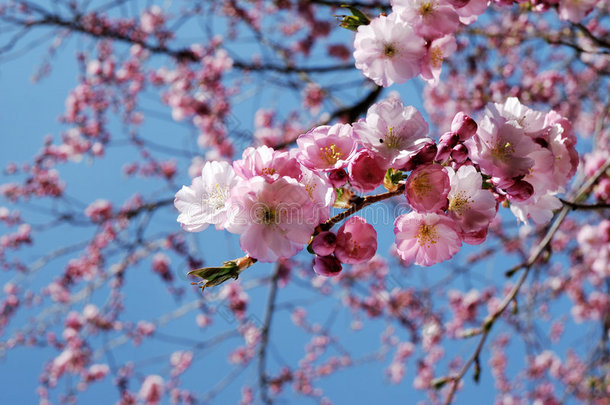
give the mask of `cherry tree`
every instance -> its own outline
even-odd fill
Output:
[[[267,0],[178,1],[37,1],[0,2],[0,61],[18,78],[26,63],[33,85],[2,75],[0,80],[16,94],[5,94],[3,165],[0,250],[3,290],[0,300],[0,349],[7,400],[49,403],[332,403],[381,401],[385,403],[607,404],[610,393],[610,27],[610,4],[604,0],[401,0],[387,1]],[[19,133],[25,114],[44,132]],[[26,160],[15,160],[17,145],[31,153]],[[20,103],[21,94],[47,101]]]

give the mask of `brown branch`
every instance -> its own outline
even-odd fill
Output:
[[[572,210],[599,210],[610,209],[610,204],[606,203],[590,204],[585,204],[577,203],[559,198],[562,203],[567,206]]]
[[[364,208],[369,205],[401,194],[404,192],[405,184],[401,183],[396,190],[369,196],[361,197],[348,209],[336,215],[317,227],[314,233],[314,235],[323,231],[326,231],[330,229],[339,222]]]
[[[272,320],[275,308],[281,265],[278,263],[271,279],[271,285],[268,298],[266,312],[261,334],[261,340],[258,353],[258,366],[259,380],[260,394],[262,402],[266,404],[272,404],[272,401],[267,392],[268,380],[266,372],[266,357]]]
[[[130,44],[136,44],[154,54],[161,54],[169,56],[179,61],[191,62],[195,62],[199,60],[198,56],[189,48],[173,49],[161,44],[156,45],[139,38],[111,29],[111,27],[104,27],[98,32],[92,32],[84,26],[80,20],[73,21],[64,19],[57,15],[39,11],[43,14],[42,19],[35,21],[19,22],[26,27],[41,26],[51,26],[60,27],[96,38],[106,39],[110,39]],[[309,66],[311,67],[270,64],[249,63],[233,59],[233,67],[240,70],[249,71],[269,71],[288,74],[309,73],[324,73],[354,69],[354,64],[338,64],[323,66]]]

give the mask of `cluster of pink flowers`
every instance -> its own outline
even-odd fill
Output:
[[[546,114],[531,109],[521,104],[518,99],[511,97],[503,104],[488,105],[485,115],[475,136],[465,143],[470,153],[470,159],[479,166],[482,173],[490,178],[497,192],[509,201],[512,212],[524,223],[530,218],[537,224],[547,223],[551,219],[553,211],[561,207],[561,202],[555,195],[565,191],[564,187],[576,171],[578,164],[578,155],[575,148],[576,139],[570,122],[553,110]]]
[[[460,24],[472,24],[484,12],[488,4],[488,0],[393,0],[392,5],[392,13],[388,15],[381,15],[373,19],[369,24],[359,26],[354,42],[354,49],[355,66],[376,83],[381,86],[386,87],[394,83],[401,83],[418,75],[432,83],[437,83],[439,79],[443,60],[453,53],[458,48],[454,36]]]
[[[575,139],[568,121],[555,112],[543,114],[522,106],[516,98],[510,98],[503,104],[489,105],[479,127],[473,119],[461,112],[454,117],[450,131],[443,134],[437,142],[428,136],[428,124],[413,106],[405,106],[397,97],[390,97],[371,106],[365,118],[353,123],[318,126],[297,138],[297,149],[278,151],[265,146],[247,148],[240,159],[231,164],[224,162],[207,162],[190,187],[185,186],[176,194],[175,205],[180,212],[178,220],[186,231],[201,231],[210,224],[240,235],[240,246],[251,257],[267,263],[294,256],[308,244],[315,257],[313,267],[318,274],[332,276],[340,273],[343,265],[367,262],[376,254],[378,233],[363,217],[352,216],[345,221],[336,233],[317,226],[329,220],[332,206],[352,206],[363,200],[353,192],[371,192],[383,184],[391,192],[402,188],[412,211],[395,219],[396,253],[404,262],[427,266],[447,260],[455,255],[463,243],[480,245],[485,239],[490,225],[496,215],[498,202],[508,204],[521,221],[531,218],[537,223],[547,222],[560,201],[554,195],[561,191],[576,169],[578,157],[574,148]]]

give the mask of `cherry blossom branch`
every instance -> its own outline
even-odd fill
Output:
[[[598,46],[608,48],[610,48],[610,42],[606,41],[595,36],[586,26],[581,23],[574,23],[576,24],[571,24],[579,30],[588,38]]]
[[[106,39],[110,39],[130,44],[136,44],[154,54],[163,54],[174,58],[179,61],[186,61],[195,62],[200,59],[193,51],[187,48],[177,49],[172,49],[162,44],[155,45],[133,36],[119,32],[108,27],[99,32],[93,32],[83,25],[83,23],[77,20],[70,20],[64,19],[57,15],[48,13],[40,9],[38,12],[42,14],[42,18],[35,21],[23,21],[11,19],[10,22],[23,26],[27,29],[36,26],[53,26],[63,28],[96,38]],[[251,71],[270,71],[280,73],[292,74],[305,73],[326,73],[354,69],[354,65],[345,63],[323,66],[313,66],[309,67],[271,64],[267,64],[249,63],[233,59],[233,67],[240,70]],[[16,44],[12,43],[11,48]]]
[[[271,280],[271,286],[269,292],[265,317],[261,333],[261,340],[258,353],[258,363],[259,383],[261,400],[266,404],[271,404],[272,402],[268,395],[267,388],[266,361],[267,347],[268,347],[271,324],[275,308],[281,264],[277,264]]]
[[[560,201],[565,205],[569,207],[573,210],[599,210],[610,209],[610,204],[606,203],[590,204],[583,204],[565,200],[560,198]]]
[[[377,202],[382,201],[400,194],[404,193],[405,184],[401,183],[396,190],[390,191],[383,193],[362,197],[357,197],[355,202],[353,202],[350,208],[332,217],[322,224],[317,227],[314,233],[314,235],[323,231],[327,231],[344,219],[361,210],[367,206]]]
[[[515,298],[527,278],[531,269],[542,253],[546,250],[555,234],[571,209],[570,205],[564,205],[551,226],[548,230],[543,238],[538,244],[525,263],[520,264],[507,272],[508,275],[512,274],[520,269],[525,269],[517,282],[506,296],[497,309],[484,320],[483,324],[480,328],[469,331],[464,337],[469,337],[477,335],[482,335],[472,355],[456,375],[442,378],[436,380],[435,384],[438,388],[446,383],[451,381],[451,387],[444,403],[447,405],[451,404],[460,382],[466,373],[474,363],[475,369],[474,379],[478,382],[480,371],[480,354],[495,322],[504,312],[509,305]],[[610,166],[610,157],[603,166],[578,189],[574,199],[578,200],[587,193],[590,189],[606,171]]]

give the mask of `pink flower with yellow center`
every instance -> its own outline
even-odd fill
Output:
[[[354,132],[364,147],[372,151],[386,162],[386,165],[398,169],[402,169],[404,165],[426,145],[432,140],[427,137],[429,127],[420,112],[412,106],[404,106],[401,100],[397,97],[391,97],[374,104],[368,109],[366,119],[353,124]]]
[[[438,84],[440,77],[443,60],[455,52],[457,45],[455,38],[451,35],[446,35],[446,36],[433,40],[430,45],[426,54],[422,60],[421,65],[421,71],[420,76],[431,84],[434,85]]]
[[[442,0],[392,0],[393,11],[398,14],[400,18],[412,25],[417,33],[427,39],[433,39],[441,37],[448,34],[453,34],[457,29],[459,25],[459,17],[453,6]]]
[[[292,178],[283,176],[271,183],[260,177],[255,177],[239,183],[233,188],[230,199],[231,209],[231,216],[227,228],[230,232],[240,234],[239,242],[242,250],[252,257],[264,262],[273,262],[281,258],[289,258],[297,254],[309,241],[314,229],[320,222],[320,212],[310,198],[305,186],[301,184]]]
[[[448,195],[449,205],[447,211],[448,216],[456,221],[463,233],[480,232],[483,228],[487,228],[496,215],[497,209],[496,199],[491,191],[482,188],[482,175],[472,166],[461,166],[456,172],[450,168],[446,169],[448,173],[450,181],[451,189]]]
[[[505,121],[501,119],[492,119],[486,115],[481,122],[475,136],[467,140],[465,144],[470,152],[470,157],[472,161],[480,166],[482,172],[495,178],[495,182],[502,187],[508,182],[508,186],[512,185],[512,178],[526,175],[534,165],[534,160],[528,156],[539,147],[530,137],[526,135],[522,127],[515,120]]]
[[[371,79],[380,86],[387,87],[395,83],[402,83],[419,74],[419,63],[425,52],[425,41],[415,33],[410,25],[398,18],[396,14],[392,13],[388,16],[380,16],[372,20],[369,24],[358,27],[354,42],[354,56],[356,68],[361,70],[363,74]]]
[[[406,262],[422,266],[429,266],[449,259],[457,253],[461,246],[462,240],[455,222],[447,216],[433,213],[419,213],[414,211],[396,218],[394,231],[395,235],[396,251],[400,258]]]
[[[233,162],[233,167],[237,175],[244,179],[249,179],[256,176],[261,176],[270,182],[275,180],[282,176],[288,176],[300,180],[302,175],[300,163],[288,152],[277,151],[267,146],[260,146],[256,148],[250,146],[244,150],[241,160],[237,160]]]
[[[320,126],[313,129],[305,134],[300,135],[297,141],[299,151],[297,158],[304,166],[312,170],[323,171],[332,171],[346,167],[349,159],[356,150],[357,144],[353,136],[353,131],[351,125],[338,123],[332,126]]]
[[[444,211],[448,204],[447,197],[450,190],[450,182],[447,172],[444,167],[439,164],[428,164],[417,168],[409,175],[405,187],[405,194],[410,205],[416,210],[420,212],[439,212]]]

